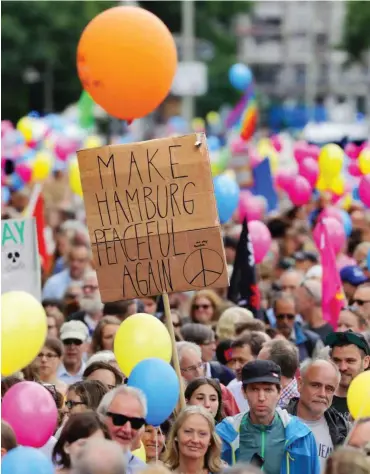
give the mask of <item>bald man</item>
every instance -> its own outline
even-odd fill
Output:
[[[316,333],[324,343],[328,334],[333,333],[333,327],[323,319],[322,306],[322,285],[320,281],[309,279],[311,280],[304,280],[295,292],[295,296],[297,312],[302,315],[303,318],[307,325],[307,329],[308,329]]]
[[[312,431],[315,437],[322,473],[327,458],[335,447],[344,443],[346,437],[349,431],[349,425],[345,418],[336,410],[332,406],[333,397],[339,385],[340,379],[340,374],[338,368],[330,361],[317,359],[303,365],[298,383],[298,390],[300,394],[300,398],[293,399],[287,407],[287,411],[291,414],[298,416]]]
[[[132,471],[128,469],[121,448],[118,443],[108,440],[88,440],[82,449],[77,458],[71,474],[130,474]]]

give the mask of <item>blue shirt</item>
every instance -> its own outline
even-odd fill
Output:
[[[82,376],[86,366],[85,362],[82,361],[81,366],[77,374],[71,375],[73,374],[70,374],[62,363],[59,366],[57,372],[57,378],[62,381],[69,385],[79,381],[82,381]]]
[[[147,466],[144,462],[132,454],[131,451],[126,451],[124,454],[127,466],[126,470],[126,474],[135,474],[135,473],[143,471]]]
[[[42,299],[62,299],[68,287],[72,281],[69,271],[69,269],[65,269],[65,270],[50,277],[45,283],[43,290]]]

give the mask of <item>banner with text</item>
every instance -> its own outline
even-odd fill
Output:
[[[23,219],[10,219],[1,221],[2,258],[1,263],[1,292],[4,293],[11,291],[24,291],[31,294],[40,301],[41,297],[41,270],[37,239],[36,227],[34,218],[27,218]]]
[[[78,158],[89,232],[98,276],[102,301],[108,302],[173,292],[215,287],[228,287],[228,279],[215,199],[206,139],[205,134],[166,138],[137,143],[110,146],[78,151]]]

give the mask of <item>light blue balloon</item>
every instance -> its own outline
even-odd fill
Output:
[[[166,420],[171,414],[178,403],[180,390],[178,377],[175,371],[170,364],[160,359],[154,358],[149,358],[140,362],[135,366],[130,375],[128,381],[128,386],[134,387],[140,389],[146,396],[148,411],[146,418],[146,423],[157,427]]]
[[[229,79],[232,86],[238,90],[245,91],[247,87],[251,84],[253,77],[251,72],[249,68],[245,65],[241,63],[237,63],[232,66],[229,70]]]
[[[186,120],[183,117],[179,116],[172,116],[168,121],[168,125],[169,125],[173,128],[175,132],[181,133],[185,133],[188,129],[188,125]]]
[[[25,187],[25,184],[18,174],[14,172],[11,176],[10,182],[10,186],[11,190],[15,192],[19,191]]]
[[[367,268],[370,272],[370,251],[369,249],[367,256]]]
[[[18,446],[10,451],[2,458],[1,469],[2,474],[54,474],[54,467],[51,461],[41,452],[37,449],[29,447]]]
[[[221,143],[220,139],[216,136],[209,136],[207,139],[207,140],[209,151],[216,151],[220,149]]]
[[[238,184],[230,177],[226,175],[219,175],[213,179],[214,185],[214,189],[216,200],[220,223],[222,224],[226,222],[232,217],[232,215],[237,208],[239,200],[240,190]]]
[[[351,219],[349,215],[346,211],[342,210],[340,210],[340,212],[342,219],[345,232],[347,237],[349,237],[352,231],[352,227],[353,228]]]
[[[8,187],[4,186],[1,188],[2,202],[6,204],[9,202],[10,196],[10,191]]]

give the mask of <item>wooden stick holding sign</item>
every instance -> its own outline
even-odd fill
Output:
[[[163,294],[166,322],[173,346],[173,364],[182,385],[182,380],[176,348],[174,332],[168,298],[168,293],[199,290],[206,288],[225,288],[229,284],[214,191],[206,139],[204,134],[192,134],[184,136],[152,140],[145,142],[101,147],[77,152],[87,221],[102,300],[106,302],[142,298]],[[181,406],[184,406],[183,390],[181,390]]]
[[[180,407],[181,409],[185,408],[186,404],[184,394],[184,387],[179,361],[176,345],[175,335],[172,321],[171,310],[168,296],[167,292],[162,294],[163,299],[165,318],[167,328],[171,338],[172,346],[172,359],[173,365],[178,377],[180,385]]]

